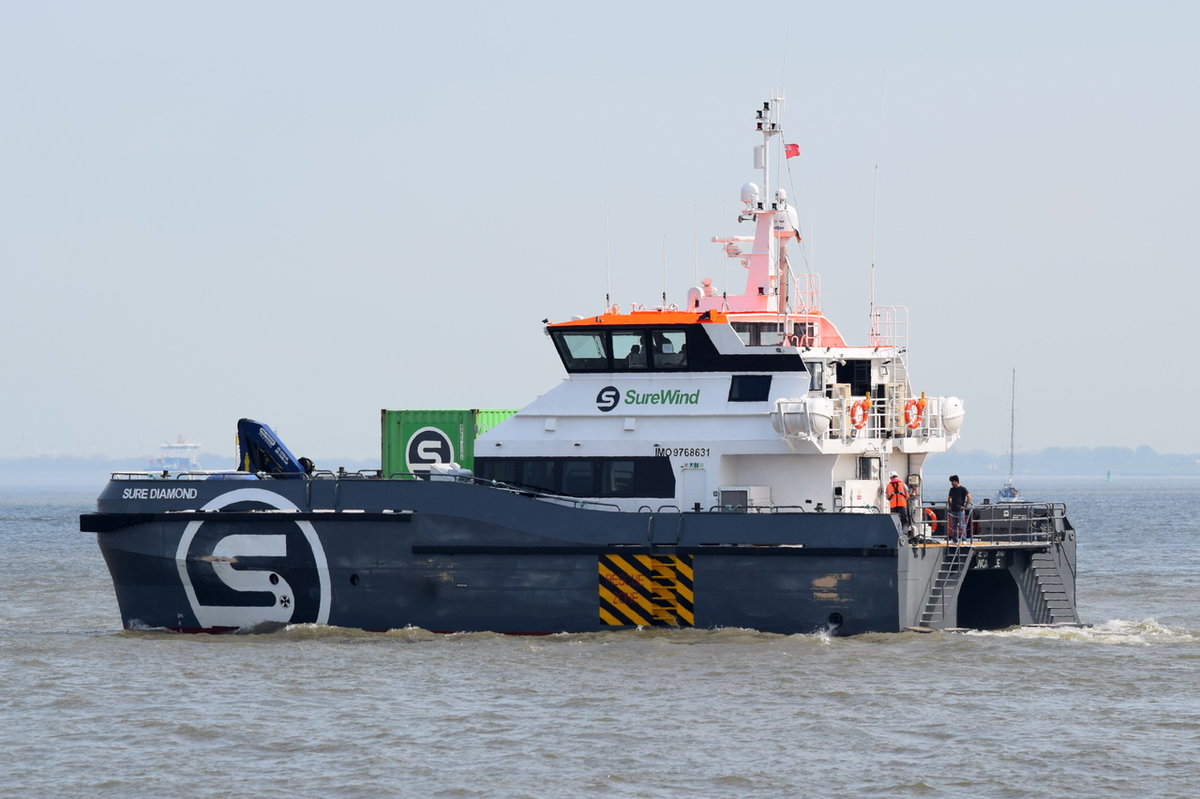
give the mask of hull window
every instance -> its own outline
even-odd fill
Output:
[[[728,401],[733,402],[762,402],[768,400],[770,394],[772,375],[734,375],[731,379]]]
[[[675,478],[669,458],[655,457],[597,458],[504,458],[478,457],[475,463],[475,475],[482,480],[492,480],[516,487],[573,497],[645,498],[673,498],[675,494]]]

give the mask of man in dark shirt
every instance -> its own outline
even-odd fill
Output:
[[[951,485],[947,501],[949,522],[948,538],[953,541],[966,538],[968,534],[966,519],[967,512],[971,505],[972,499],[969,490],[960,484],[958,475],[953,475],[949,478]]]

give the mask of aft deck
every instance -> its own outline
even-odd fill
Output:
[[[1075,534],[1062,503],[1024,502],[980,505],[969,511],[962,540],[950,539],[945,504],[931,506],[921,514],[908,544],[906,628],[922,630],[967,627],[989,630],[1018,625],[1079,624],[1075,600]]]

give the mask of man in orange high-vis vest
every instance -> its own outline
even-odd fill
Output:
[[[911,525],[908,507],[909,495],[908,488],[896,472],[891,472],[891,480],[887,483],[886,494],[891,512],[899,514],[901,523],[903,529],[908,529]]]

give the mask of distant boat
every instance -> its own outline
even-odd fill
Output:
[[[175,442],[165,442],[160,445],[159,457],[149,460],[149,469],[156,471],[193,471],[201,469],[198,457],[201,444],[187,441],[181,434]]]
[[[1017,502],[1022,501],[1021,491],[1014,485],[1013,478],[1014,471],[1015,437],[1015,367],[1012,374],[1012,389],[1010,405],[1010,435],[1009,458],[1009,478],[997,493],[996,500],[1000,502]]]

